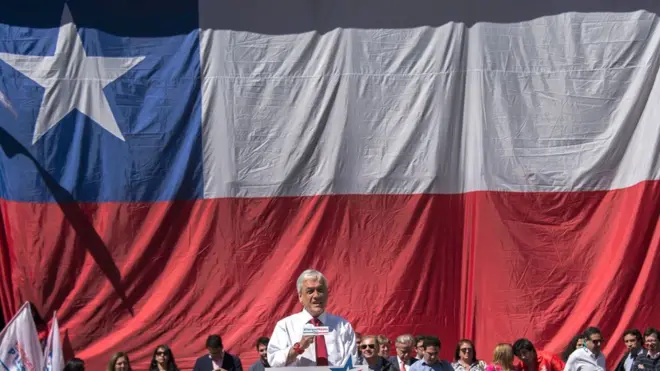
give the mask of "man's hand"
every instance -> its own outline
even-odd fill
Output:
[[[298,343],[300,347],[300,349],[304,351],[305,350],[314,342],[314,336],[303,336],[299,342]],[[286,365],[290,365],[291,364],[295,361],[298,356],[298,354],[295,349],[295,347],[291,347],[289,352],[287,356]]]
[[[314,336],[303,336],[299,342],[301,349],[306,350],[314,341]]]

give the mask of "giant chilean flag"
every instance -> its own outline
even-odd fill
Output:
[[[228,350],[241,356],[246,367],[256,359],[254,340],[271,334],[275,321],[300,309],[293,280],[307,267],[322,270],[330,279],[330,311],[348,317],[358,332],[394,336],[405,332],[440,335],[445,359],[450,357],[458,338],[474,338],[480,356],[489,362],[494,345],[524,336],[547,350],[560,351],[575,333],[592,324],[603,329],[610,366],[620,357],[624,329],[660,324],[660,152],[660,51],[659,6],[653,1],[406,0],[176,1],[136,0],[100,1],[10,0],[0,10],[0,300],[5,318],[10,318],[24,300],[33,301],[41,314],[56,313],[77,355],[98,371],[115,351],[128,351],[137,370],[145,368],[157,343],[170,344],[181,368],[190,369],[208,334],[221,333]]]

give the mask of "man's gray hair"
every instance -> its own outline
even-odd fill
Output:
[[[396,343],[402,344],[407,345],[405,344],[410,344],[411,346],[415,345],[415,339],[413,335],[409,334],[405,334],[398,336],[396,339]]]
[[[302,294],[302,288],[304,280],[309,280],[318,281],[327,288],[328,282],[324,275],[320,272],[316,270],[312,269],[308,269],[301,273],[301,274],[297,280],[297,288],[298,294]]]

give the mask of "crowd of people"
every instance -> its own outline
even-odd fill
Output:
[[[511,344],[504,343],[496,345],[490,363],[478,357],[473,342],[468,339],[462,339],[457,343],[453,360],[447,361],[437,358],[442,344],[437,337],[420,335],[415,337],[409,334],[398,336],[394,343],[396,355],[391,355],[391,341],[384,335],[372,335],[362,336],[356,332],[357,353],[354,359],[354,365],[365,365],[373,371],[573,371],[606,370],[605,357],[601,350],[603,338],[598,328],[592,327],[572,339],[561,356],[536,349],[532,342],[527,339],[520,339]],[[649,328],[643,334],[635,329],[626,331],[622,337],[627,350],[620,360],[615,371],[627,371],[636,370],[655,371],[660,370],[660,349],[657,344],[660,334],[655,328]],[[221,337],[217,335],[210,335],[206,343],[208,354],[197,359],[194,371],[243,371],[240,358],[224,351]],[[160,345],[154,350],[149,371],[179,371],[173,352],[167,345]],[[263,371],[270,366],[267,355],[269,337],[261,337],[256,341],[255,350],[259,355],[259,359],[249,367],[249,371]],[[128,355],[122,351],[112,356],[107,367],[107,371],[132,371]],[[74,358],[68,362],[65,371],[84,371],[84,361]]]
[[[390,355],[392,342],[384,335],[363,335],[354,331],[352,326],[347,320],[326,312],[328,285],[326,278],[317,270],[307,270],[301,274],[296,283],[298,296],[304,310],[278,321],[270,338],[261,336],[254,345],[260,359],[249,367],[249,371],[263,371],[267,368],[303,366],[326,366],[343,367],[350,361],[355,366],[365,366],[371,371],[606,371],[606,359],[601,349],[605,338],[597,327],[590,327],[573,338],[561,355],[537,349],[529,339],[521,338],[512,343],[501,343],[496,346],[489,361],[479,358],[473,342],[469,339],[462,339],[456,345],[453,359],[449,361],[440,359],[441,341],[437,336],[402,334],[394,340],[395,355]],[[627,348],[618,364],[615,371],[660,371],[660,332],[654,328],[648,328],[643,334],[637,329],[626,330],[622,340]],[[207,337],[206,346],[207,353],[196,360],[193,371],[244,371],[240,357],[225,351],[220,334]],[[149,371],[179,371],[173,352],[166,344],[155,347]],[[107,366],[107,371],[132,371],[128,354],[121,352],[112,356]],[[84,362],[76,358],[68,362],[65,371],[84,371]]]

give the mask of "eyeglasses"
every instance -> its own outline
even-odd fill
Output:
[[[375,349],[375,344],[363,344],[359,347],[364,350],[365,349],[369,348],[370,349]]]
[[[473,350],[471,349],[473,348],[463,348],[459,350],[462,351],[460,352],[466,353]]]
[[[602,340],[598,339],[596,340],[588,340],[597,345],[600,345],[602,342]]]
[[[161,356],[166,355],[166,352],[162,351],[159,351],[154,354],[157,356]]]

